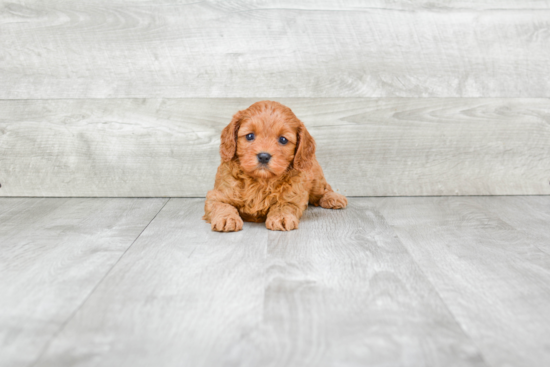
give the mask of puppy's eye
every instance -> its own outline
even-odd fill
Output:
[[[285,137],[281,136],[279,139],[279,143],[283,144],[281,145],[285,145],[289,142],[288,141]]]
[[[250,133],[246,135],[246,139],[249,141],[250,141],[254,140],[255,136],[253,133]]]

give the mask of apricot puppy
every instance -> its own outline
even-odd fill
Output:
[[[347,200],[343,195],[336,193],[326,181],[322,170],[315,156],[315,142],[303,124],[288,107],[273,101],[256,102],[248,108],[236,113],[229,125],[224,128],[221,135],[220,153],[222,162],[217,171],[214,189],[207,193],[204,220],[210,223],[212,230],[225,232],[242,230],[243,221],[258,222],[265,222],[268,229],[286,231],[297,229],[301,216],[309,203],[329,209],[339,209],[347,207]]]

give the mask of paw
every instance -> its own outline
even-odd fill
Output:
[[[324,208],[329,209],[341,209],[346,207],[347,205],[347,201],[346,197],[338,193],[332,191],[325,194],[324,194],[320,201],[320,205]]]
[[[240,216],[236,215],[219,216],[211,219],[211,227],[213,231],[224,232],[233,232],[240,231],[243,226],[243,221]]]
[[[266,227],[271,230],[286,231],[294,230],[298,228],[299,221],[297,217],[293,215],[289,214],[284,215],[280,214],[276,214],[267,217],[266,222]]]

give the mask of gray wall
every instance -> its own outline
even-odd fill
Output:
[[[274,99],[288,105],[303,120],[318,143],[318,158],[334,188],[347,195],[439,195],[550,194],[550,2],[529,0],[473,1],[289,1],[59,1],[15,1],[0,1],[0,196],[203,196],[213,184],[220,133],[235,111],[261,99]]]

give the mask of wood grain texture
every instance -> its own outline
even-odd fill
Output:
[[[516,198],[488,197],[480,198],[474,197],[444,198],[397,198],[368,201],[380,209],[410,253],[436,288],[454,316],[479,348],[488,364],[494,366],[548,366],[550,362],[550,351],[548,347],[550,336],[550,257],[548,250],[548,212],[550,197],[530,197]]]
[[[158,212],[167,199],[46,199],[2,198],[0,205],[0,365],[13,367],[28,366],[37,358],[52,338],[86,299],[95,287]]]
[[[309,207],[297,230],[289,233],[269,232],[267,257],[268,261],[263,323],[257,331],[248,337],[251,345],[246,354],[252,361],[241,364],[245,366],[485,366],[482,356],[449,312],[445,305],[374,205],[364,205],[362,201],[354,198],[346,210],[333,211]]]
[[[353,366],[358,365],[443,366],[485,366],[478,351],[458,325],[417,266],[378,212],[363,206],[339,212],[313,208],[307,210],[299,231],[283,234],[268,233],[263,224],[246,222],[242,232],[226,234],[212,232],[208,224],[202,221],[203,199],[172,199],[165,207],[54,341],[38,362],[36,366],[189,366]]]
[[[550,254],[550,230],[543,230],[550,225],[550,200],[545,197],[519,197],[504,197],[498,200],[494,200],[490,197],[483,197],[479,198],[480,204],[489,212],[521,233],[524,239],[546,253]]]
[[[321,0],[296,2],[291,0],[265,1],[238,0],[232,1],[136,1],[109,0],[83,1],[52,0],[48,2],[13,0],[0,2],[0,61],[0,99],[41,98],[184,97],[550,97],[550,49],[550,1],[447,1],[443,0],[399,1]]]
[[[335,189],[348,196],[441,195],[523,195],[550,194],[550,99],[380,98],[345,98],[311,99],[277,99],[287,105],[303,120],[317,142],[317,155],[329,182]],[[85,99],[81,100],[0,100],[0,196],[175,196],[192,197],[203,196],[212,188],[216,169],[220,161],[218,151],[220,133],[235,112],[250,105],[259,99]]]
[[[171,199],[123,258],[97,289],[35,366],[148,366],[152,365],[175,366],[220,366],[226,360],[239,357],[239,341],[261,323],[265,277],[264,268],[268,232],[262,224],[245,224],[245,231],[226,234],[211,231],[209,225],[201,219],[205,199]]]

